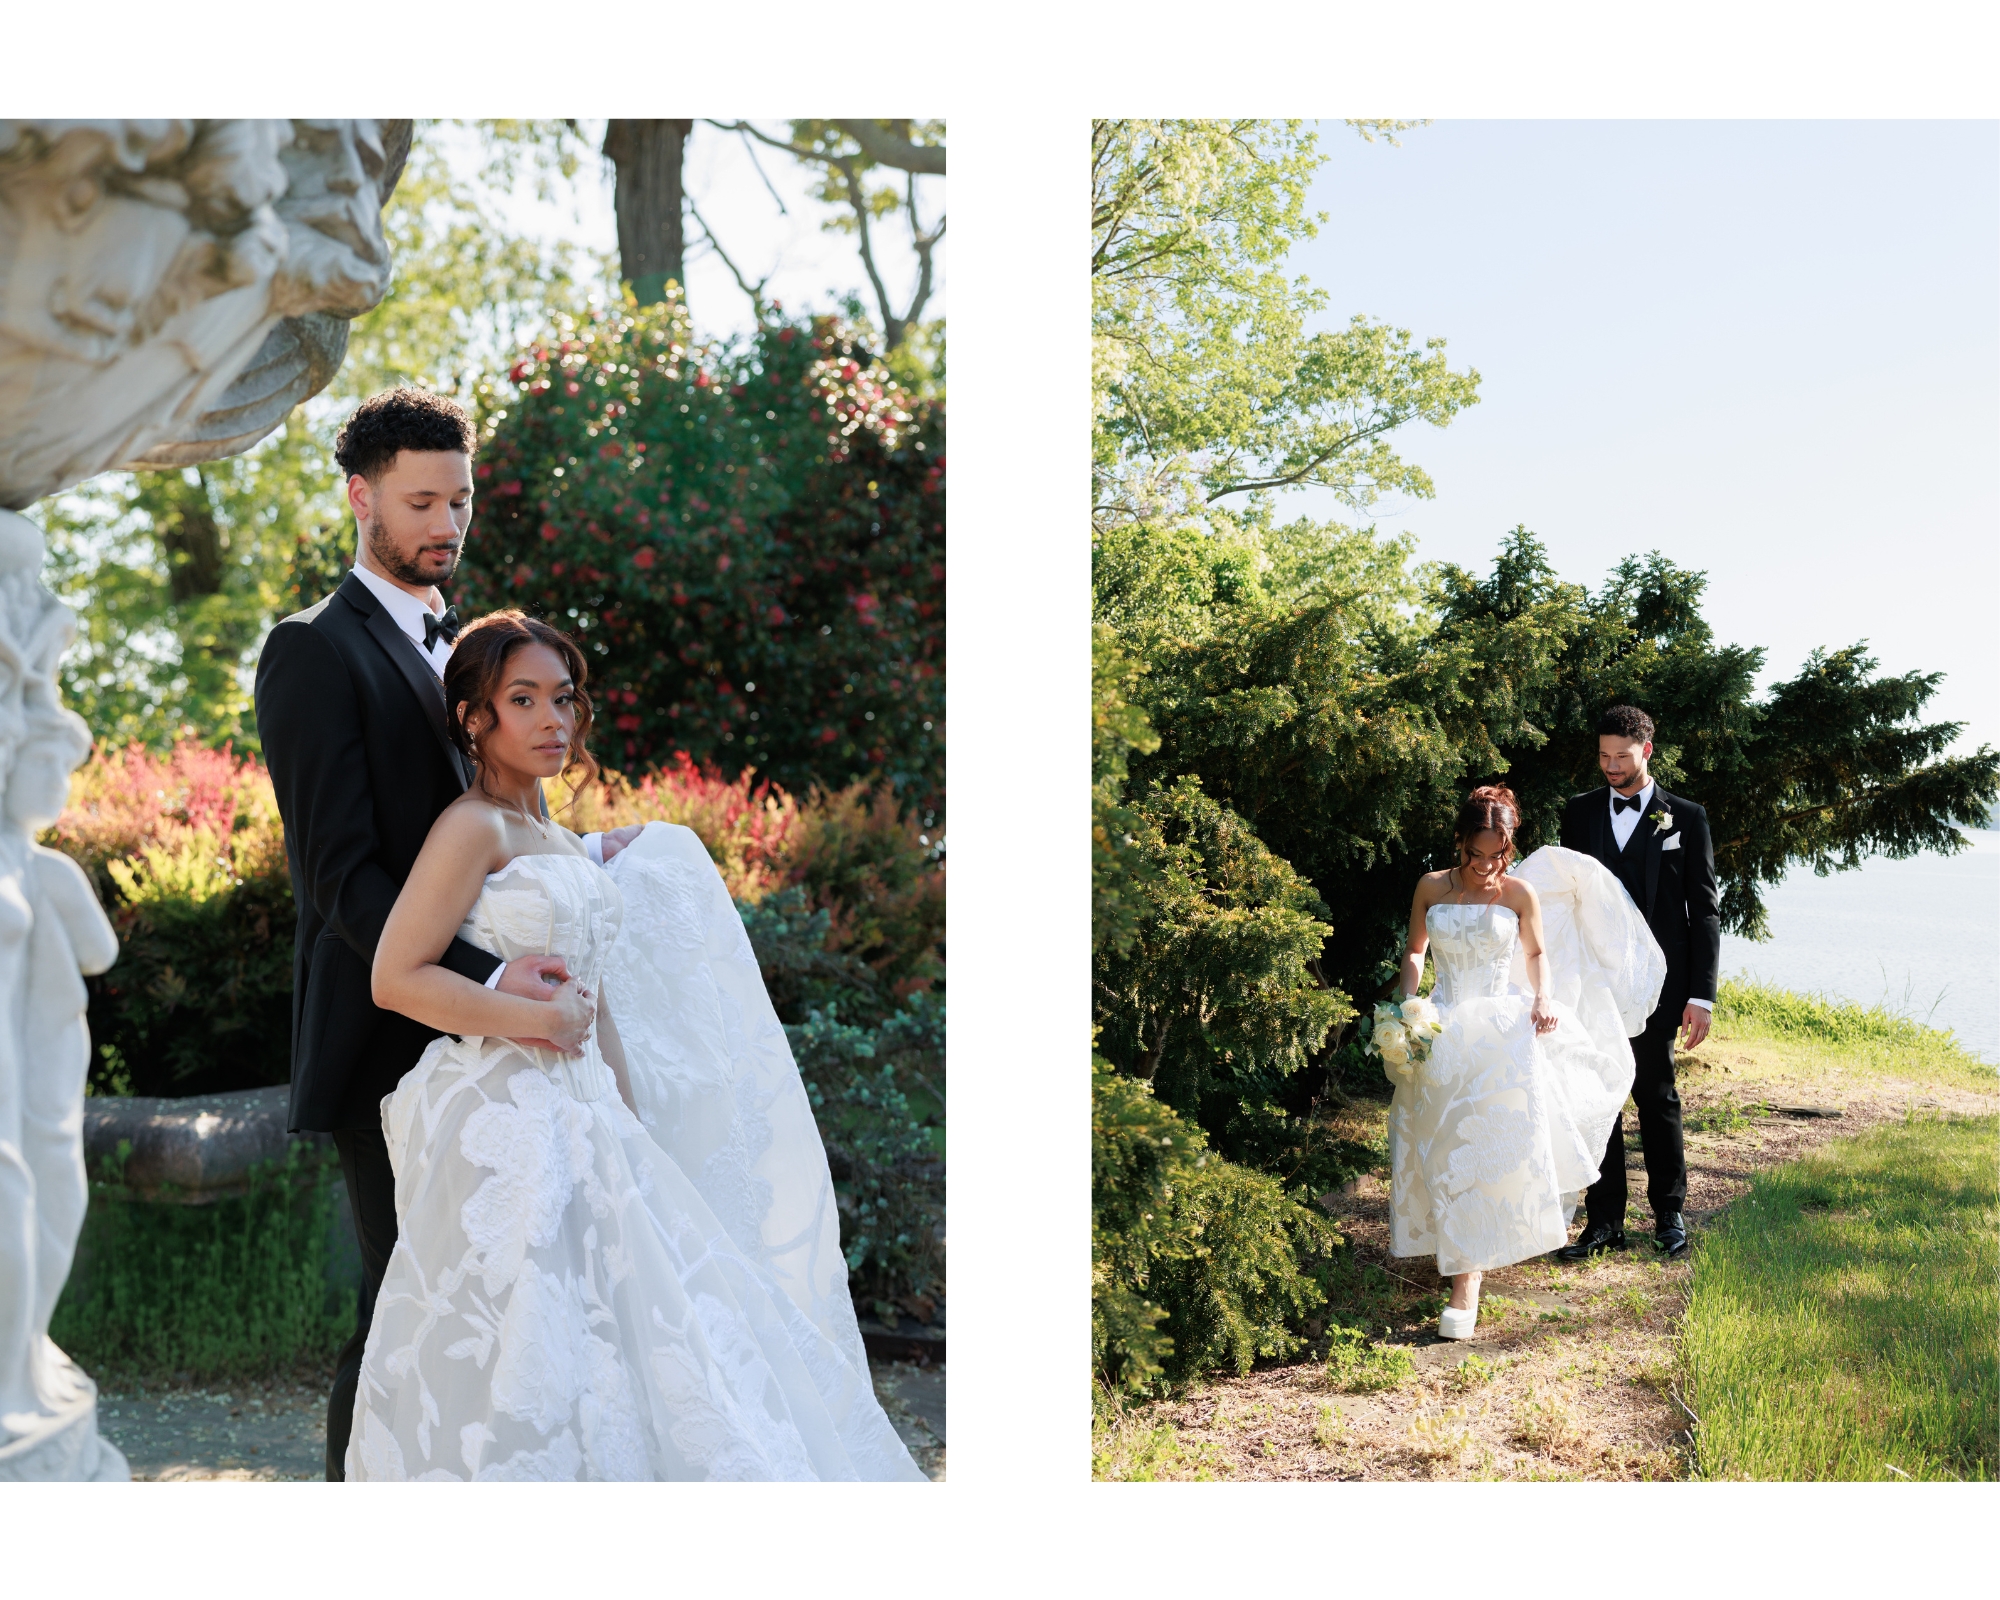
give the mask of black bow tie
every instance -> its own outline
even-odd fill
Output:
[[[447,607],[441,617],[427,612],[424,617],[424,644],[427,651],[435,648],[437,641],[441,637],[448,643],[454,643],[462,628],[455,607]]]
[[[1623,797],[1614,792],[1612,798],[1615,815],[1629,809],[1637,812],[1641,807],[1644,795],[1628,798]]]

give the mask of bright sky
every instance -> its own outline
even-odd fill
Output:
[[[1398,436],[1398,451],[1432,473],[1437,498],[1390,507],[1377,526],[1417,533],[1420,555],[1488,570],[1501,536],[1519,522],[1541,535],[1563,577],[1595,587],[1622,556],[1656,549],[1710,577],[1705,614],[1722,642],[1766,646],[1766,683],[1795,674],[1811,648],[1868,641],[1884,672],[1946,671],[1929,717],[1968,723],[1961,747],[2000,742],[1993,604],[2000,591],[2000,503],[1995,474],[2000,388],[2000,123],[1438,122],[1373,147],[1331,120],[1319,130],[1330,155],[1311,198],[1331,219],[1291,263],[1330,294],[1330,323],[1359,311],[1447,341],[1452,364],[1480,370],[1482,400],[1441,432],[1419,425]],[[1348,521],[1328,495],[1293,502]]]
[[[855,291],[879,326],[880,313],[852,233],[828,232],[822,226],[836,211],[810,194],[820,171],[768,146],[746,138],[698,121],[687,144],[684,185],[694,208],[748,281],[770,277],[765,292],[793,311],[833,311],[844,294]],[[510,225],[543,238],[566,237],[588,250],[614,254],[617,245],[610,163],[592,157],[580,166],[573,194],[554,206],[536,201],[527,182],[504,212]],[[700,238],[701,225],[687,222],[687,291],[697,330],[703,336],[748,332],[754,325],[749,301],[725,265]],[[876,265],[898,313],[907,312],[919,273],[905,214],[870,224]],[[469,174],[477,168],[477,140],[466,130],[438,128],[459,170]],[[924,224],[931,227],[946,201],[943,177],[919,177],[916,199]],[[934,249],[933,289],[922,314],[925,320],[945,315],[946,236]],[[579,119],[593,151],[602,145],[604,120]],[[756,125],[775,137],[788,132],[784,122],[762,119]],[[890,174],[878,171],[870,187],[881,187]]]

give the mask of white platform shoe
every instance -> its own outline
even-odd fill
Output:
[[[1477,1321],[1480,1277],[1475,1276],[1472,1288],[1472,1304],[1463,1310],[1447,1306],[1440,1314],[1439,1333],[1442,1338],[1454,1340],[1465,1340],[1473,1337]]]

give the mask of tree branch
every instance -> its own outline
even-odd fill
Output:
[[[904,171],[910,174],[945,175],[945,147],[920,145],[890,132],[871,121],[834,119],[831,124],[853,140],[868,159],[879,165]]]

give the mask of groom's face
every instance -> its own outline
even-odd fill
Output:
[[[472,483],[469,457],[463,452],[401,450],[374,483],[358,474],[349,479],[348,494],[372,566],[397,582],[420,589],[442,584],[453,576],[471,515]]]
[[[1620,735],[1599,735],[1599,766],[1611,788],[1628,794],[1643,788],[1647,778],[1647,766],[1653,747],[1651,742],[1636,742]]]

